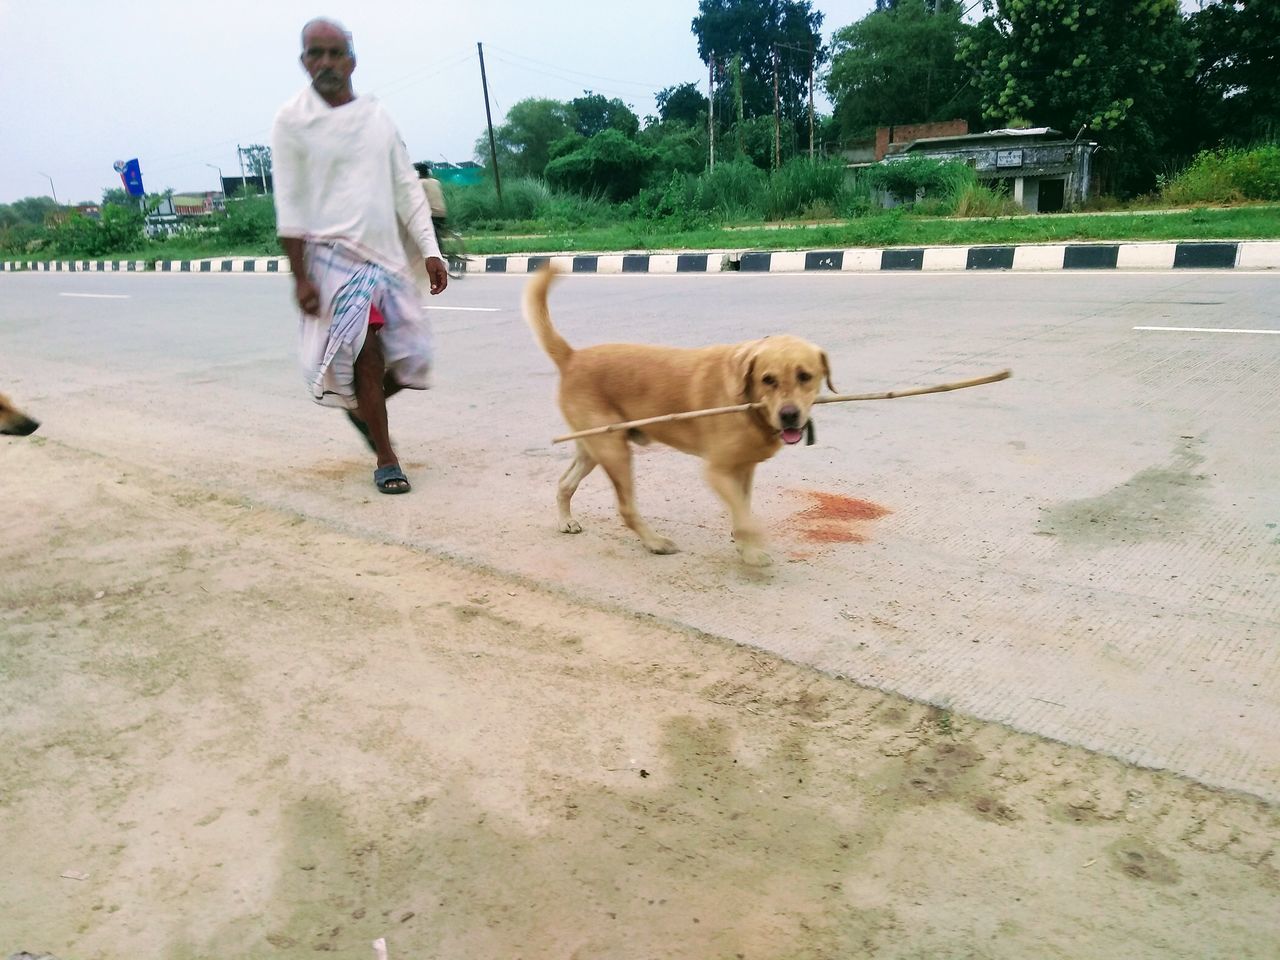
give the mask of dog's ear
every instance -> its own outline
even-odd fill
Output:
[[[731,395],[743,397],[743,402],[753,402],[753,378],[756,361],[760,348],[760,341],[751,341],[740,345],[733,351],[728,378],[728,388]]]
[[[829,360],[824,350],[820,354],[824,376],[828,388],[834,393],[839,393],[832,382]]]

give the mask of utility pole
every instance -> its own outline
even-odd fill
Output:
[[[811,163],[814,161],[814,69],[816,58],[816,49],[811,48],[810,68],[809,73],[809,156]]]
[[[491,158],[499,207],[502,207],[502,199],[500,177],[496,152],[496,144],[493,129],[490,106],[482,43],[477,42],[485,103],[486,116],[491,153]]]
[[[241,196],[243,197],[247,195],[247,183],[246,179],[242,147],[238,143],[237,149],[242,181],[242,191]]]
[[[715,95],[714,80],[715,52],[711,51],[708,63],[709,76],[708,93],[709,106],[708,115],[709,139],[709,169],[714,169],[715,157],[715,150],[714,99]]]
[[[220,167],[214,164],[211,164],[206,162],[205,165],[217,171],[218,175],[218,193],[223,195],[224,201],[225,202],[224,183]]]
[[[780,165],[780,112],[779,93],[778,60],[777,46],[773,46],[772,51],[774,110],[775,129],[774,148],[774,169],[778,169]]]
[[[55,204],[57,204],[56,192],[52,178],[48,174],[44,173],[39,174],[49,180],[51,188],[52,198]]]
[[[744,154],[742,134],[743,118],[744,111],[743,104],[741,69],[742,53],[736,53],[733,58],[731,64],[733,79],[736,142],[738,158],[741,158]]]

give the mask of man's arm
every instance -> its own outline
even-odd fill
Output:
[[[304,230],[302,226],[306,219],[307,199],[305,195],[307,186],[302,150],[291,132],[278,116],[272,131],[273,193],[279,239],[289,262],[295,285],[295,298],[302,313],[315,315],[320,307],[318,290],[306,274]]]
[[[305,262],[305,243],[301,238],[281,236],[280,242],[289,261],[295,284],[295,297],[299,307],[304,314],[313,315],[318,313],[320,306],[319,291],[306,273]]]
[[[425,259],[426,271],[430,280],[430,292],[434,295],[443,291],[449,281],[431,217],[431,210],[416,173],[409,160],[406,148],[398,132],[393,129],[392,168],[392,185],[396,214],[418,246]]]

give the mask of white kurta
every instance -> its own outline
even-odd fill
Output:
[[[407,277],[418,272],[414,261],[440,255],[428,205],[400,135],[389,115],[375,98],[362,95],[346,105],[332,107],[309,85],[277,112],[272,134],[272,164],[278,235],[313,241],[337,241],[375,263]],[[406,251],[400,226],[418,249],[415,257]]]
[[[355,409],[354,364],[366,338],[371,305],[377,306],[384,319],[381,341],[388,374],[402,386],[423,390],[428,386],[432,354],[430,331],[421,305],[430,288],[423,259],[440,255],[428,204],[398,132],[386,111],[372,97],[362,97],[339,107],[331,107],[309,86],[278,111],[272,135],[274,193],[278,235],[305,240],[305,267],[322,298],[319,314],[300,318],[300,364],[315,401],[322,404]]]

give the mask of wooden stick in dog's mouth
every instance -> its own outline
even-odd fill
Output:
[[[558,443],[583,437],[638,428],[652,424],[677,421],[747,411],[764,406],[762,402],[755,402],[722,407],[677,413],[618,423],[583,430],[553,438],[552,443]],[[820,396],[814,400],[815,404],[857,401],[892,399],[952,391],[1001,381],[1011,377],[1013,371],[1006,369],[996,373],[967,380],[927,387],[876,393]]]

